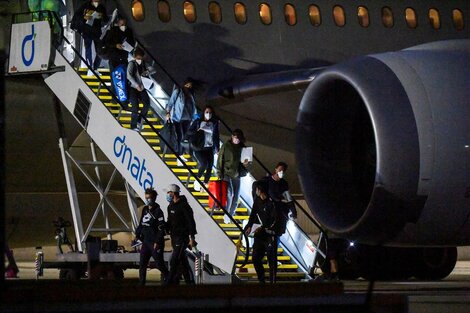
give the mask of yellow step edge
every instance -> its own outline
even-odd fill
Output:
[[[169,161],[165,163],[169,166],[177,166],[177,162],[175,161]],[[189,166],[197,166],[197,162],[189,161],[185,163]],[[206,193],[205,193],[206,195],[208,194]]]
[[[278,256],[277,259],[279,261],[289,261],[291,260],[290,256]],[[245,259],[245,257],[243,256],[237,256],[236,262],[243,262]],[[248,259],[249,262],[253,261],[252,260],[252,256],[250,255]],[[263,261],[267,261],[267,256],[263,257]]]
[[[277,251],[278,254],[282,254],[284,252],[283,249],[284,248],[278,248]],[[246,251],[247,250],[243,247],[241,247],[240,249],[244,254]],[[252,253],[252,249],[250,247],[250,253]]]
[[[91,80],[96,79],[98,78],[94,75],[90,76],[84,75],[83,74],[79,76],[83,77],[81,78],[85,80]],[[100,78],[104,81],[110,81],[111,79],[112,78],[108,75],[101,75]]]
[[[305,276],[305,274],[301,272],[278,272],[276,275],[277,278],[294,278],[298,279],[306,277]],[[243,278],[256,278],[256,274],[255,272],[251,273],[247,272],[249,273],[238,272],[236,275]],[[269,272],[265,272],[266,278],[269,278]]]
[[[76,71],[83,72],[87,72],[89,69],[86,67],[78,67],[80,68],[75,68]],[[104,72],[105,73],[107,72],[108,73],[110,72],[109,68],[98,68],[98,71],[102,73]]]
[[[282,265],[278,265],[278,270],[296,270],[299,268],[297,264],[280,264]],[[249,263],[245,265],[244,268],[254,268],[254,265]],[[263,266],[266,270],[267,269],[270,267],[266,264],[263,264]]]

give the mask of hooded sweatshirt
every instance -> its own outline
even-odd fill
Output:
[[[151,205],[147,205],[143,208],[141,217],[139,225],[136,231],[136,237],[145,242],[155,243],[159,243],[164,242],[165,230],[165,224],[163,212],[160,207],[156,202],[155,204]]]
[[[172,237],[184,238],[188,238],[197,234],[195,222],[192,209],[189,205],[185,196],[181,196],[177,202],[171,202],[168,207],[168,214],[167,229],[171,236]]]
[[[241,152],[243,145],[239,144],[235,145],[229,139],[226,143],[224,143],[220,150],[217,162],[217,171],[219,176],[226,175],[230,177],[235,178],[239,176],[239,169],[241,158]]]

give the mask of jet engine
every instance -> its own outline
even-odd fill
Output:
[[[360,57],[328,68],[318,75],[310,84],[301,102],[297,120],[296,155],[301,183],[307,201],[315,217],[330,233],[366,244],[405,247],[444,247],[470,245],[470,40],[456,40],[425,44],[400,51]]]

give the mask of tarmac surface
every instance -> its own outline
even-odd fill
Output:
[[[19,262],[20,272],[20,279],[6,280],[1,299],[0,312],[143,312],[147,311],[162,312],[318,312],[436,312],[463,313],[470,312],[470,261],[459,261],[451,276],[441,281],[419,281],[415,280],[382,282],[374,282],[372,292],[368,293],[371,283],[364,280],[333,282],[315,282],[272,284],[261,285],[256,283],[225,285],[207,285],[162,287],[160,283],[160,273],[156,270],[149,270],[148,275],[148,284],[144,287],[137,287],[138,270],[125,270],[125,280],[119,282],[106,280],[92,281],[82,279],[78,283],[58,281],[58,270],[45,269],[45,276],[35,281],[34,262]]]

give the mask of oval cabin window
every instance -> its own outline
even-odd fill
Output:
[[[458,9],[454,9],[452,12],[452,18],[454,27],[456,30],[460,30],[464,29],[464,17],[462,11]]]
[[[139,22],[144,20],[145,17],[144,12],[144,8],[143,3],[139,0],[134,0],[132,3],[132,16],[134,20],[139,21]]]
[[[245,24],[247,21],[246,7],[245,6],[243,3],[238,2],[234,4],[234,13],[236,21],[239,24]]]
[[[390,7],[383,7],[382,10],[382,22],[385,27],[389,28],[393,27],[394,23],[393,13]]]
[[[293,26],[297,23],[295,7],[291,4],[286,4],[284,8],[284,10],[285,20],[288,25]]]
[[[220,5],[216,2],[215,3],[214,1],[209,3],[209,14],[211,22],[216,24],[220,24],[222,20],[222,13]]]
[[[429,12],[429,20],[432,27],[437,30],[438,29],[440,28],[440,16],[438,10],[434,9],[430,9]]]
[[[187,22],[192,23],[194,23],[196,20],[196,9],[193,3],[189,1],[185,1],[183,4],[183,10],[184,16]]]
[[[417,18],[415,10],[412,8],[408,8],[405,10],[405,14],[406,22],[409,28],[413,28],[413,29],[417,27]]]
[[[333,9],[333,15],[334,21],[337,26],[342,27],[345,25],[346,21],[345,13],[343,8],[342,7],[337,5]]]
[[[171,13],[169,3],[165,0],[161,0],[157,2],[157,10],[159,18],[162,22],[167,23],[171,20]]]
[[[269,5],[265,3],[262,3],[259,8],[259,13],[261,22],[265,25],[268,25],[272,23],[272,19],[271,10]]]
[[[357,15],[358,13],[358,20],[359,24],[363,27],[368,27],[370,23],[369,14],[368,9],[367,8],[363,6],[360,6],[359,5]]]
[[[313,26],[320,26],[321,22],[321,13],[319,7],[315,5],[310,5],[309,10],[309,15],[310,21]]]

